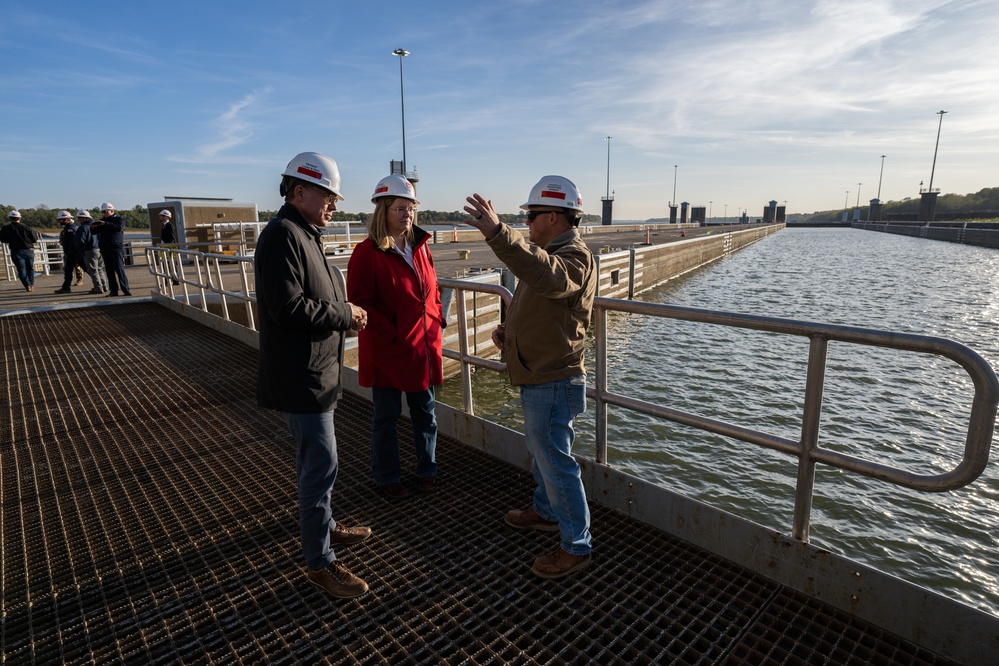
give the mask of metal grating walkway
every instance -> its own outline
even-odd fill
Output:
[[[341,468],[334,499],[336,516],[347,524],[369,524],[375,535],[360,545],[338,550],[338,556],[372,587],[366,597],[337,603],[304,582],[299,555],[292,444],[279,417],[254,405],[256,351],[151,304],[141,303],[0,317],[0,583],[0,659],[4,663],[306,663],[523,664],[546,663],[945,664],[938,656],[612,511],[593,505],[594,562],[584,575],[561,581],[542,581],[527,571],[532,558],[554,546],[552,534],[508,530],[501,519],[506,509],[523,505],[533,489],[531,475],[443,437],[437,446],[443,481],[438,492],[395,504],[381,497],[368,478],[369,403],[349,394],[337,410]],[[410,431],[400,428],[404,451]]]

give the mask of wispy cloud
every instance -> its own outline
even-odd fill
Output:
[[[176,162],[195,163],[223,163],[228,161],[245,163],[249,161],[243,156],[231,156],[224,153],[253,139],[256,126],[250,119],[260,100],[271,92],[270,87],[248,94],[240,100],[232,104],[212,122],[218,136],[216,141],[196,147],[193,155],[172,155],[169,159]]]

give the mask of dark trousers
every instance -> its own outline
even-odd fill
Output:
[[[82,257],[78,255],[72,255],[64,254],[63,268],[64,272],[64,280],[62,285],[62,289],[69,289],[75,280],[76,278],[75,273],[77,268],[83,265]]]
[[[109,290],[111,295],[118,295],[119,291],[119,286],[122,293],[129,295],[130,291],[125,271],[124,258],[124,250],[120,248],[101,247],[101,253],[104,258],[106,271],[108,279]]]

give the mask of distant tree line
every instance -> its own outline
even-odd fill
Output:
[[[980,214],[981,219],[999,219],[999,187],[983,188],[979,192],[962,195],[954,194],[942,194],[937,197],[936,215],[944,213],[971,213]],[[907,197],[899,201],[884,201],[883,216],[895,215],[918,214],[920,206],[920,198]],[[802,222],[835,222],[842,218],[843,208],[834,210],[818,211],[809,215],[804,215],[800,218]],[[866,215],[861,212],[861,218],[866,220]],[[852,206],[849,210],[852,218]],[[860,209],[867,209],[866,205]]]

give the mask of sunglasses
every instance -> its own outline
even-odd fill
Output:
[[[538,216],[549,214],[558,214],[560,211],[546,210],[542,211],[527,211],[527,224],[533,223]]]

